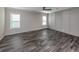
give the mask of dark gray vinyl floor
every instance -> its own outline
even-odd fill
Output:
[[[0,42],[0,52],[78,52],[79,50],[79,37],[74,36],[63,33],[53,30],[48,29],[44,29],[42,30],[34,31],[30,32],[22,33],[17,34],[4,37]]]

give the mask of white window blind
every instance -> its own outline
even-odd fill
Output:
[[[47,25],[47,18],[48,17],[44,16],[42,18],[42,25]]]
[[[10,17],[10,26],[11,30],[13,28],[20,28],[20,15],[18,14],[11,14]]]

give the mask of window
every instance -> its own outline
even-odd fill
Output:
[[[47,18],[48,17],[44,16],[42,18],[42,25],[47,25]]]
[[[10,27],[11,29],[16,28],[20,28],[20,15],[18,14],[11,14],[10,17]]]

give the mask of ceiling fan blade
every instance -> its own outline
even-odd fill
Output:
[[[43,7],[43,10],[53,10],[49,8],[50,9],[46,9],[46,7]]]
[[[46,7],[43,7],[43,9],[44,11]]]

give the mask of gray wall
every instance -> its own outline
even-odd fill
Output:
[[[4,8],[0,7],[0,41],[4,36],[4,32],[5,20],[5,12]]]
[[[72,35],[79,36],[79,8],[75,8],[77,7],[66,10],[61,11],[53,13],[52,12],[49,16],[49,28],[59,31],[67,33]]]
[[[48,27],[46,26],[42,26],[42,15],[46,15],[41,13],[28,11],[15,9],[8,8],[7,7],[5,11],[6,21],[6,35],[8,35],[18,33],[30,31],[35,30],[46,28]],[[20,14],[21,16],[21,28],[17,29],[10,29],[10,13]]]

